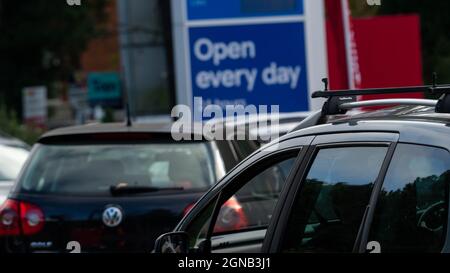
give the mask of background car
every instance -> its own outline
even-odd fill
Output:
[[[17,139],[11,137],[3,133],[0,133],[0,205],[4,202],[9,192],[23,165],[27,159],[29,154],[29,146],[23,142]]]

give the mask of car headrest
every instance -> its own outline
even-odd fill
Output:
[[[201,163],[198,160],[194,155],[190,155],[185,152],[177,151],[165,153],[157,156],[157,161],[165,161],[169,162],[169,172],[168,174],[171,180],[175,182],[186,180],[194,183],[198,181],[203,182],[203,175]]]

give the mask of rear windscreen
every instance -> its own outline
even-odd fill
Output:
[[[30,162],[19,182],[19,191],[33,193],[83,195],[109,195],[112,187],[119,185],[134,187],[176,188],[182,190],[201,189],[209,187],[214,181],[213,163],[209,146],[205,143],[192,143],[184,144],[179,143],[175,144],[153,144],[107,145],[39,145]]]

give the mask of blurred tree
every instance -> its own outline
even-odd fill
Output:
[[[51,86],[53,82],[70,80],[73,74],[80,66],[80,55],[86,48],[88,43],[91,39],[103,34],[99,26],[105,19],[104,7],[109,0],[81,1],[81,6],[69,6],[65,0],[52,1],[38,0],[24,0],[18,1],[0,0],[0,99],[6,103],[9,109],[13,109],[21,116],[21,90],[24,86],[41,85]]]
[[[367,1],[357,0],[349,0],[349,3],[352,14],[352,16],[356,17],[365,16],[373,16],[377,14],[379,7],[380,6],[373,5],[375,6],[371,6],[367,4]]]
[[[112,109],[108,107],[108,108],[105,109],[104,116],[101,121],[103,123],[109,123],[114,122],[114,113],[113,109]]]
[[[450,1],[446,0],[435,0],[431,1],[413,0],[390,0],[388,1],[383,1],[383,4],[380,8],[380,14],[416,13],[420,14],[421,20],[421,25],[424,68],[424,78],[427,82],[431,82],[431,76],[432,72],[438,72],[440,83],[446,83],[450,82],[450,33],[448,30],[450,27],[450,16],[448,16],[448,10],[450,10]]]
[[[356,0],[350,0],[353,14],[356,16],[385,15],[406,14],[419,14],[421,19],[421,28],[423,55],[424,75],[424,81],[430,83],[432,72],[437,72],[439,76],[439,83],[450,83],[450,32],[447,30],[450,29],[450,16],[448,16],[448,10],[450,10],[450,1],[446,0],[435,0],[431,1],[415,0],[382,0],[382,5],[378,7],[372,7],[367,5],[366,1]]]
[[[6,106],[2,103],[0,103],[0,134],[5,133],[9,135],[20,139],[30,145],[32,145],[37,141],[39,137],[43,132],[43,130],[36,128],[32,128],[28,127],[20,122],[20,121],[17,117],[16,113],[12,110],[8,111]]]

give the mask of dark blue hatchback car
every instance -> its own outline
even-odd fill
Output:
[[[232,167],[239,162],[238,153],[233,146],[226,142],[214,141],[176,142],[172,140],[170,125],[146,125],[104,124],[65,128],[49,132],[43,136],[33,148],[30,158],[7,199],[0,208],[0,239],[2,251],[11,252],[65,252],[81,248],[82,252],[118,251],[125,252],[147,252],[151,250],[157,236],[164,231],[170,231],[195,202],[219,179]]]

